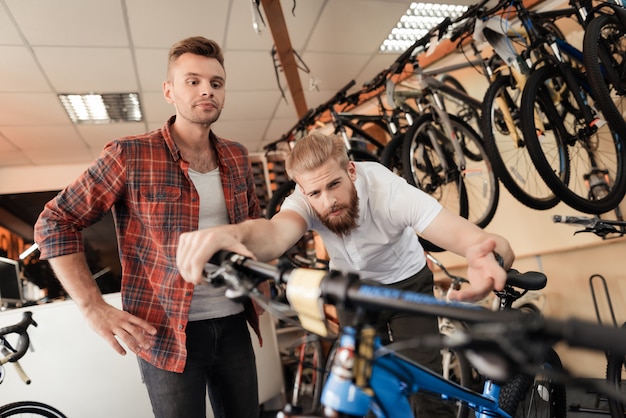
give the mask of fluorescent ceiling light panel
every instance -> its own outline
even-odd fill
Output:
[[[138,122],[142,121],[142,112],[138,93],[117,93],[113,94],[59,94],[59,98],[70,118],[75,124],[126,122]]]
[[[417,40],[425,36],[430,29],[440,23],[445,17],[449,17],[453,20],[460,16],[467,10],[467,6],[448,4],[440,4],[412,2],[408,10],[401,18],[380,46],[379,51],[386,53],[400,53],[406,50]]]

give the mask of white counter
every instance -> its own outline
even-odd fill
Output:
[[[153,416],[145,387],[141,383],[136,356],[130,352],[125,356],[118,355],[107,343],[88,327],[73,301],[62,301],[0,312],[0,327],[13,324],[21,320],[23,311],[30,310],[39,327],[30,327],[31,350],[19,361],[33,382],[29,385],[25,385],[10,364],[5,365],[5,380],[0,386],[0,404],[23,400],[31,400],[47,403],[63,412],[69,418],[81,417],[98,418],[140,418]],[[257,336],[251,330],[251,335],[255,348],[259,381],[259,398],[262,403],[281,395],[283,390],[283,378],[277,345],[274,323],[269,313],[261,315],[261,325],[264,347],[259,349]],[[120,293],[105,295],[107,301],[117,307],[121,306]],[[206,417],[212,418],[210,407]]]

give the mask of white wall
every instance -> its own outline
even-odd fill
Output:
[[[30,385],[24,385],[11,364],[5,365],[5,379],[0,388],[0,404],[23,400],[45,402],[58,409],[68,417],[111,418],[139,418],[152,416],[151,407],[145,388],[141,382],[136,356],[131,353],[121,357],[101,338],[87,326],[73,301],[63,301],[48,304],[0,312],[0,328],[20,321],[23,310],[31,310],[38,326],[29,328],[32,351],[27,352],[20,363],[32,380]],[[251,332],[257,358],[257,369],[259,377],[259,398],[262,403],[282,394],[283,376],[277,346],[276,334],[271,316],[267,312],[260,317],[264,343],[263,348],[259,348],[256,335]],[[104,295],[108,302],[117,307],[122,306],[119,293]],[[209,409],[207,416],[213,418],[212,413]]]

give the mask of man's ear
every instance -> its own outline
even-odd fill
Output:
[[[356,166],[354,162],[353,161],[349,161],[348,163],[347,170],[349,177],[352,181],[355,181],[357,176],[356,170]]]
[[[173,101],[171,90],[171,86],[169,81],[164,81],[163,84],[162,88],[164,97],[168,104],[173,104]]]

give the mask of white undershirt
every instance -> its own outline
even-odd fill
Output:
[[[200,197],[199,214],[199,224],[197,228],[201,229],[230,223],[227,211],[219,170],[215,169],[207,173],[199,173],[189,168],[189,175]],[[195,287],[189,314],[189,320],[193,321],[230,316],[243,311],[243,304],[234,302],[224,296],[225,287],[216,288],[210,285],[198,285]]]

